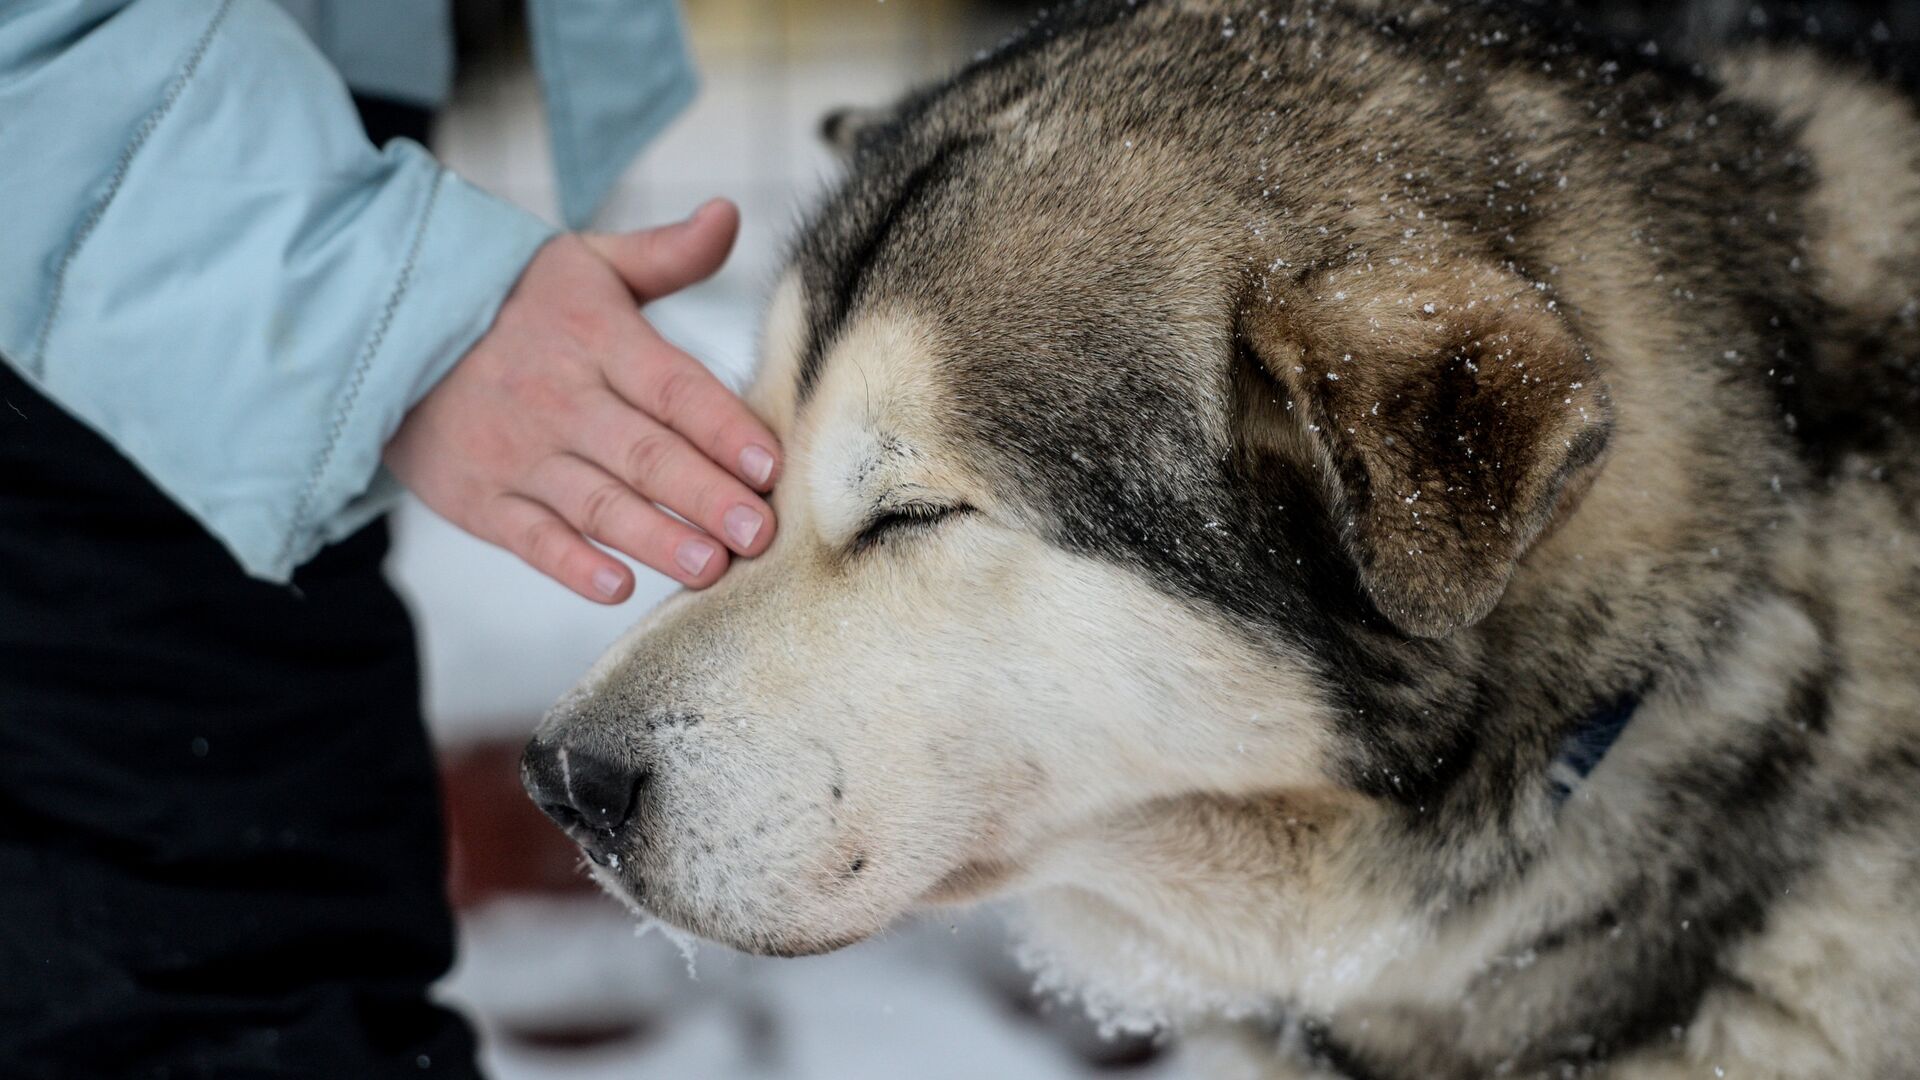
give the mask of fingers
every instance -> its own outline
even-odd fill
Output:
[[[577,529],[540,503],[518,495],[502,495],[493,500],[483,537],[509,550],[537,570],[585,598],[605,605],[623,602],[632,593],[633,577],[626,567],[585,540]]]
[[[637,495],[623,482],[580,458],[560,454],[544,462],[529,479],[530,496],[507,496],[499,500],[493,528],[498,542],[535,567],[586,597],[604,603],[618,603],[632,593],[632,576],[619,561],[585,541],[588,536],[692,588],[704,588],[720,578],[730,558],[722,545]]]
[[[576,451],[645,498],[660,503],[743,555],[757,555],[770,544],[774,530],[772,511],[762,499],[738,479],[724,471],[680,435],[635,410],[609,392],[590,413],[577,434]]]
[[[746,405],[697,361],[665,341],[642,319],[636,319],[639,329],[631,354],[608,366],[607,379],[628,402],[678,432],[702,452],[756,490],[769,491],[778,471],[778,442]],[[740,217],[731,203],[716,199],[701,206],[687,221],[657,229],[618,234],[585,235],[586,242],[610,264],[642,302],[663,296],[707,277],[721,266],[737,232]]]
[[[702,205],[685,221],[657,228],[623,233],[582,234],[587,243],[615,269],[641,303],[647,303],[710,277],[724,262],[738,231],[739,213],[732,203],[716,198]]]
[[[666,341],[641,319],[635,347],[609,366],[605,373],[611,386],[630,405],[675,430],[702,453],[758,492],[770,490],[779,472],[778,441],[746,404],[697,360]]]
[[[629,485],[589,462],[566,454],[548,459],[529,479],[529,489],[577,530],[686,585],[698,588],[714,583],[726,569],[730,558],[724,547],[688,523],[676,519],[633,491]]]

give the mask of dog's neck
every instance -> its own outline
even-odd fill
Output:
[[[1408,899],[1373,893],[1361,858],[1383,834],[1394,832],[1398,809],[1335,793],[1247,798],[1181,798],[1090,829],[1065,841],[1022,910],[1030,961],[1045,987],[1081,998],[1102,1022],[1127,1030],[1191,1017],[1273,1015],[1278,1000],[1325,1012],[1364,992],[1425,934],[1409,916]],[[1540,803],[1557,811],[1608,756],[1640,709],[1643,696],[1636,692],[1605,700],[1576,722],[1540,783]],[[1280,989],[1269,982],[1274,971],[1290,972],[1301,981]],[[1204,934],[1169,933],[1169,927],[1210,926]],[[1131,943],[1116,954],[1115,940]]]
[[[1500,842],[1527,852],[1483,850],[1485,837],[1424,848],[1407,835],[1403,809],[1389,802],[1332,792],[1237,799],[1205,797],[1173,799],[1092,829],[1060,846],[1019,915],[1044,984],[1080,996],[1105,1020],[1122,1026],[1212,1018],[1365,1015],[1380,1009],[1446,1010],[1457,1006],[1481,974],[1498,966],[1508,981],[1556,978],[1549,964],[1501,966],[1591,898],[1579,895],[1581,861],[1613,850],[1623,815],[1658,812],[1640,789],[1646,777],[1701,749],[1695,729],[1775,725],[1819,654],[1820,630],[1792,601],[1778,597],[1752,601],[1731,622],[1721,650],[1698,678],[1669,680],[1643,694],[1604,703],[1572,725],[1576,735],[1557,763],[1592,776],[1562,796],[1541,776],[1527,822]],[[1472,858],[1517,868],[1474,897],[1440,896],[1407,889],[1409,861]],[[1725,713],[1727,725],[1688,724],[1705,713]]]

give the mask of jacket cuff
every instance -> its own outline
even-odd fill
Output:
[[[428,194],[413,241],[396,275],[384,307],[345,382],[319,458],[299,503],[283,550],[271,566],[248,568],[260,576],[284,581],[324,545],[353,533],[392,505],[402,488],[381,465],[381,452],[408,413],[491,327],[500,307],[533,256],[555,232],[528,212],[487,194],[443,168]]]

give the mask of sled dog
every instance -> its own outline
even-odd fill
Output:
[[[1217,1033],[1218,1075],[1443,1080],[1492,1076],[1906,1078],[1920,1076],[1920,128],[1911,103],[1861,76],[1794,51],[1737,51],[1696,67],[1590,37],[1536,13],[1474,3],[1146,1],[1068,7],[930,90],[828,122],[848,172],[803,230],[771,304],[752,401],[786,445],[774,546],[703,593],[677,595],[619,641],[544,721],[524,760],[528,789],[587,851],[605,888],[683,929],[760,954],[806,954],[856,943],[917,908],[1008,896],[1048,980],[1118,1023],[1167,1024]]]

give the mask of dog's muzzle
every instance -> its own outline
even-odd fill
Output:
[[[523,785],[534,802],[601,866],[617,865],[618,836],[631,817],[641,789],[647,778],[645,770],[630,767],[562,741],[547,742],[531,740],[522,757],[521,770]]]

